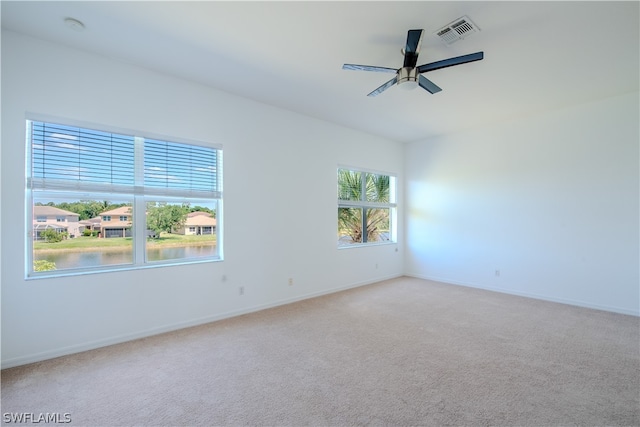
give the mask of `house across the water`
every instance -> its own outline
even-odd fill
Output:
[[[66,232],[71,239],[80,235],[84,228],[79,222],[79,214],[51,206],[33,206],[33,236],[34,240],[43,240],[42,232],[46,230],[51,229],[57,232]]]
[[[188,213],[184,226],[174,229],[172,233],[186,235],[200,235],[215,234],[215,231],[217,222],[213,215],[207,212],[199,211]]]

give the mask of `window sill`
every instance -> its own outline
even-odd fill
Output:
[[[95,274],[101,274],[126,271],[141,270],[156,268],[182,266],[186,265],[221,262],[225,260],[222,258],[209,258],[205,259],[193,260],[170,262],[154,263],[153,262],[143,265],[123,265],[110,267],[106,266],[103,268],[94,268],[90,270],[81,270],[79,269],[62,272],[62,271],[51,272],[33,273],[25,277],[27,281],[43,279],[53,279],[63,277],[79,276]]]
[[[388,241],[386,242],[364,243],[358,243],[341,245],[337,246],[337,250],[356,248],[370,247],[381,246],[385,246],[396,245],[399,243],[392,241]]]

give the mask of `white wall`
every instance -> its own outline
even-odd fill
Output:
[[[630,314],[639,315],[639,121],[638,92],[627,95],[458,134],[440,137],[408,145],[405,152],[406,242],[405,273],[408,275]]]
[[[8,32],[2,32],[2,74],[1,211],[2,367],[17,365],[199,323],[328,292],[402,275],[404,253],[394,245],[342,250],[336,248],[336,165],[345,164],[397,174],[402,184],[403,148],[400,144],[234,96],[216,90],[93,55]],[[224,150],[224,261],[220,262],[37,280],[24,280],[25,248],[25,145],[24,124],[26,112],[49,115],[84,122],[220,144]],[[238,287],[245,287],[245,295],[239,296]],[[288,277],[294,278],[294,286],[288,286]]]

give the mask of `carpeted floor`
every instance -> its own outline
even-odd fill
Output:
[[[57,413],[72,420],[68,425],[93,426],[348,426],[371,425],[404,426],[640,426],[640,318],[404,277],[192,328],[2,371],[2,422],[7,424],[7,414],[30,413],[36,418],[42,413]]]

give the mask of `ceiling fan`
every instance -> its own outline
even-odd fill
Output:
[[[375,72],[396,73],[396,76],[367,95],[371,97],[376,96],[392,86],[396,84],[408,89],[417,87],[418,85],[432,94],[436,93],[443,90],[421,74],[423,73],[461,64],[478,61],[483,59],[483,52],[479,52],[438,61],[418,66],[416,66],[423,34],[423,29],[408,30],[406,45],[402,51],[404,55],[404,62],[402,67],[398,69],[385,67],[351,64],[344,64],[342,68],[347,70],[371,71]]]

